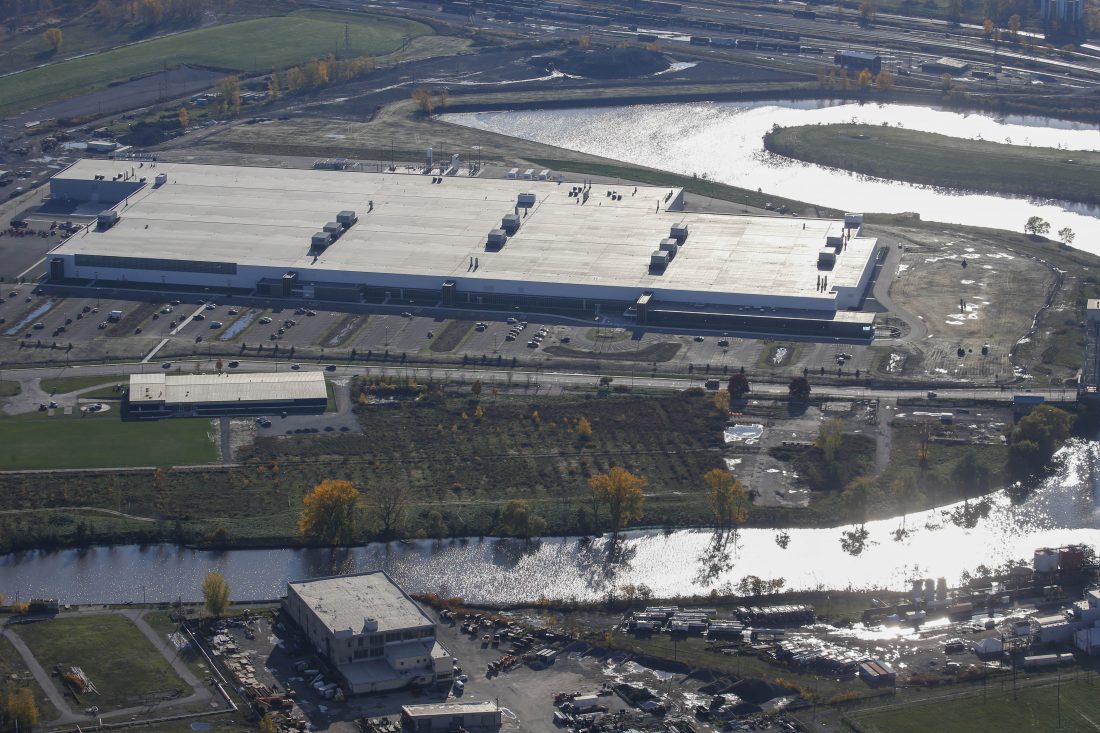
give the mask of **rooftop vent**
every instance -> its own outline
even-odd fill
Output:
[[[506,243],[509,235],[502,229],[493,229],[488,233],[487,240],[486,249],[494,251],[500,250]]]
[[[502,217],[501,228],[510,236],[514,236],[520,227],[521,221],[520,217],[516,214],[509,214]]]
[[[651,273],[663,273],[667,267],[672,258],[669,252],[661,250],[657,250],[651,253],[650,266]]]

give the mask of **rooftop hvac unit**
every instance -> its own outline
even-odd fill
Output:
[[[521,221],[520,217],[516,214],[509,214],[502,217],[501,228],[510,236],[514,236],[520,227]]]
[[[511,168],[507,175],[507,178],[514,179],[518,178],[519,168]]]
[[[660,243],[659,250],[667,253],[670,261],[675,258],[678,251],[679,246],[674,239],[669,238],[664,240]]]
[[[678,244],[683,244],[686,240],[688,236],[688,224],[673,225],[670,230],[670,237],[676,240]]]
[[[663,271],[667,266],[671,259],[670,253],[662,250],[658,250],[651,253],[650,268],[653,270]]]
[[[533,193],[520,193],[517,197],[517,206],[523,208],[530,208],[534,206],[536,202],[536,195]]]
[[[487,249],[495,250],[499,250],[506,244],[508,237],[507,233],[501,229],[495,229],[490,231],[487,237]]]
[[[97,215],[97,230],[102,231],[109,229],[115,225],[119,220],[119,213],[114,210],[107,210]]]
[[[354,211],[350,210],[345,210],[338,213],[337,220],[344,228],[349,228],[357,222],[357,217]]]
[[[524,171],[522,177],[526,180],[532,180],[534,177],[534,169],[528,169]]]
[[[538,175],[538,180],[547,180],[550,178],[551,172],[549,169],[545,169],[540,171]]]
[[[836,264],[836,252],[829,248],[825,248],[819,251],[818,260],[817,264],[819,269],[830,269]]]
[[[312,249],[322,249],[328,246],[331,242],[331,238],[329,234],[323,231],[315,233],[312,237],[311,242]]]
[[[847,229],[858,229],[862,227],[864,215],[861,213],[846,213],[844,216],[844,227]]]
[[[324,225],[323,232],[327,234],[334,240],[338,238],[344,232],[344,228],[339,222],[329,222]]]
[[[154,187],[157,188],[167,183],[168,178],[166,173],[159,173],[155,176],[154,183]]]
[[[826,247],[833,247],[839,249],[843,247],[844,241],[843,235],[831,234],[826,235]]]

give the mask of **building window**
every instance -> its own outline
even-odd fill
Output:
[[[165,259],[83,254],[75,254],[74,263],[77,267],[130,269],[206,273],[225,275],[237,275],[237,267],[236,263],[206,261]]]

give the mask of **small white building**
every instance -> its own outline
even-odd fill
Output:
[[[407,705],[402,707],[402,721],[403,729],[412,733],[431,733],[464,730],[470,733],[494,733],[501,728],[502,718],[500,708],[494,702],[451,702],[417,705]]]
[[[403,687],[449,683],[453,680],[454,660],[435,638],[435,622],[399,587],[382,571],[352,575],[338,576],[289,583],[284,608],[306,635],[315,649],[337,669],[351,694],[361,694],[399,689]]]

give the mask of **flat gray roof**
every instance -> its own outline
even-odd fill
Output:
[[[122,219],[107,232],[83,232],[61,244],[53,253],[225,262],[298,271],[303,280],[324,280],[326,272],[459,278],[473,290],[481,280],[490,292],[502,282],[603,286],[697,293],[738,293],[815,298],[826,308],[833,294],[818,291],[818,275],[827,275],[830,288],[856,288],[874,255],[875,239],[854,236],[838,254],[832,270],[818,270],[818,255],[828,236],[842,233],[843,220],[709,214],[665,210],[666,201],[676,202],[680,188],[595,184],[587,204],[570,195],[571,183],[444,176],[441,184],[433,176],[163,163],[136,172],[150,182],[116,207]],[[534,193],[536,203],[521,220],[521,228],[498,252],[485,251],[487,233],[512,213],[520,193]],[[354,210],[360,221],[317,257],[309,255],[311,236],[343,210]],[[90,181],[97,174],[109,179],[133,166],[130,161],[81,160],[55,177],[60,181]],[[650,256],[674,225],[687,224],[689,238],[662,275],[649,273]],[[166,174],[169,182],[156,189],[151,183],[155,174]],[[619,201],[606,195],[612,189],[623,196]]]
[[[496,713],[499,709],[495,702],[487,701],[471,701],[469,702],[447,702],[411,705],[402,706],[402,712],[412,718],[442,715],[454,715]]]
[[[292,582],[288,584],[332,632],[350,630],[356,634],[363,633],[367,618],[377,621],[379,632],[434,626],[434,622],[382,571]]]
[[[130,375],[129,398],[131,402],[163,402],[171,404],[253,402],[316,399],[328,399],[327,390],[323,373],[315,371],[279,373],[166,374],[162,372]]]

